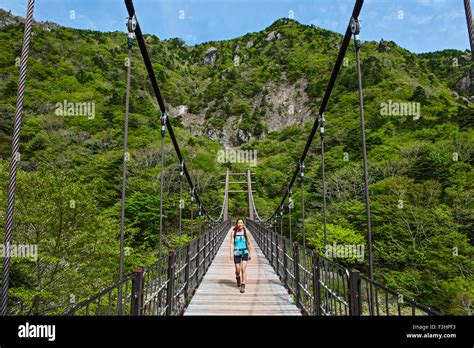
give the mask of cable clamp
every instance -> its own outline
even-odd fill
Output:
[[[161,125],[162,123],[161,129],[161,133],[162,137],[164,137],[166,130],[166,125],[168,118],[166,112],[164,113],[162,113],[161,120]]]
[[[361,45],[360,37],[359,37],[361,26],[360,22],[359,20],[352,17],[350,23],[351,32],[354,34],[355,44],[356,49],[360,49]]]
[[[361,25],[359,20],[352,17],[350,21],[350,27],[351,31],[353,34],[358,36],[360,33]]]
[[[135,15],[131,16],[133,17],[128,17],[127,23],[126,24],[128,31],[128,46],[130,49],[133,45],[135,35],[134,32],[136,28],[137,23]]]

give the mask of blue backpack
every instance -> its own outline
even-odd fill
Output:
[[[246,230],[244,227],[243,232],[244,232],[243,236],[245,237],[246,243],[246,248],[244,249],[238,249],[236,250],[243,251],[248,250],[248,240],[246,232]],[[239,230],[236,228],[233,229],[234,235],[234,245],[235,247],[236,233]],[[235,253],[235,248],[234,251]]]

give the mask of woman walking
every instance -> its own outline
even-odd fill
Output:
[[[231,230],[230,243],[230,260],[234,259],[233,260],[235,265],[235,273],[237,282],[237,286],[240,287],[240,292],[244,294],[245,290],[247,261],[251,260],[251,255],[252,247],[250,239],[250,234],[245,227],[243,218],[237,218],[235,225]]]

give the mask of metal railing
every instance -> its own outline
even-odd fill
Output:
[[[258,245],[285,286],[293,297],[295,303],[304,315],[346,316],[379,315],[389,316],[414,315],[442,315],[442,314],[415,301],[404,298],[401,294],[378,283],[360,274],[359,271],[350,269],[319,255],[316,251],[303,247],[297,243],[290,244],[289,239],[253,221],[248,220],[247,224],[252,231]]]
[[[230,219],[210,228],[208,232],[196,238],[186,245],[174,250],[170,250],[168,256],[143,269],[136,270],[121,281],[81,302],[62,314],[65,315],[125,315],[181,315],[193,296],[195,290],[201,282],[225,237],[227,232],[230,228]],[[122,298],[119,304],[118,298],[119,288],[122,292]]]

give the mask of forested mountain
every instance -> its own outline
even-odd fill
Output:
[[[31,45],[21,142],[21,163],[18,175],[14,243],[39,245],[38,260],[13,259],[11,296],[18,314],[54,314],[113,282],[118,276],[121,177],[126,69],[126,34],[121,32],[100,32],[67,28],[50,23],[36,23]],[[453,314],[470,314],[474,297],[473,196],[474,103],[473,66],[470,53],[453,50],[416,55],[389,41],[364,42],[361,49],[367,133],[375,272],[376,280],[426,305]],[[223,165],[217,161],[217,152],[226,146],[257,151],[258,165],[252,168],[256,182],[255,204],[262,219],[271,215],[279,203],[300,156],[314,120],[343,36],[289,19],[280,19],[264,30],[230,40],[188,46],[180,39],[161,40],[154,35],[145,35],[149,53],[187,166],[209,213],[216,218],[221,211]],[[328,243],[365,244],[366,228],[363,192],[362,158],[355,53],[352,42],[325,114],[326,169],[328,201]],[[156,258],[159,227],[160,116],[138,47],[134,47],[132,62],[128,178],[126,208],[126,272],[152,263]],[[2,11],[0,15],[0,181],[0,216],[4,217],[8,184],[8,168],[23,29],[22,21]],[[166,248],[174,247],[191,239],[189,194],[185,190],[185,236],[178,238],[179,163],[168,136],[165,149],[164,226]],[[305,223],[309,246],[322,251],[322,210],[320,144],[316,139],[306,160]],[[293,224],[297,239],[301,240],[301,192],[298,183],[293,190]],[[247,214],[247,196],[234,194],[230,202],[231,217]],[[86,103],[90,108],[80,116],[57,112],[69,103]],[[367,261],[340,259],[339,262],[367,273]],[[403,103],[414,107],[407,115],[392,106]],[[247,169],[248,164],[233,163],[237,170]],[[4,218],[0,220],[0,236],[3,240]]]

